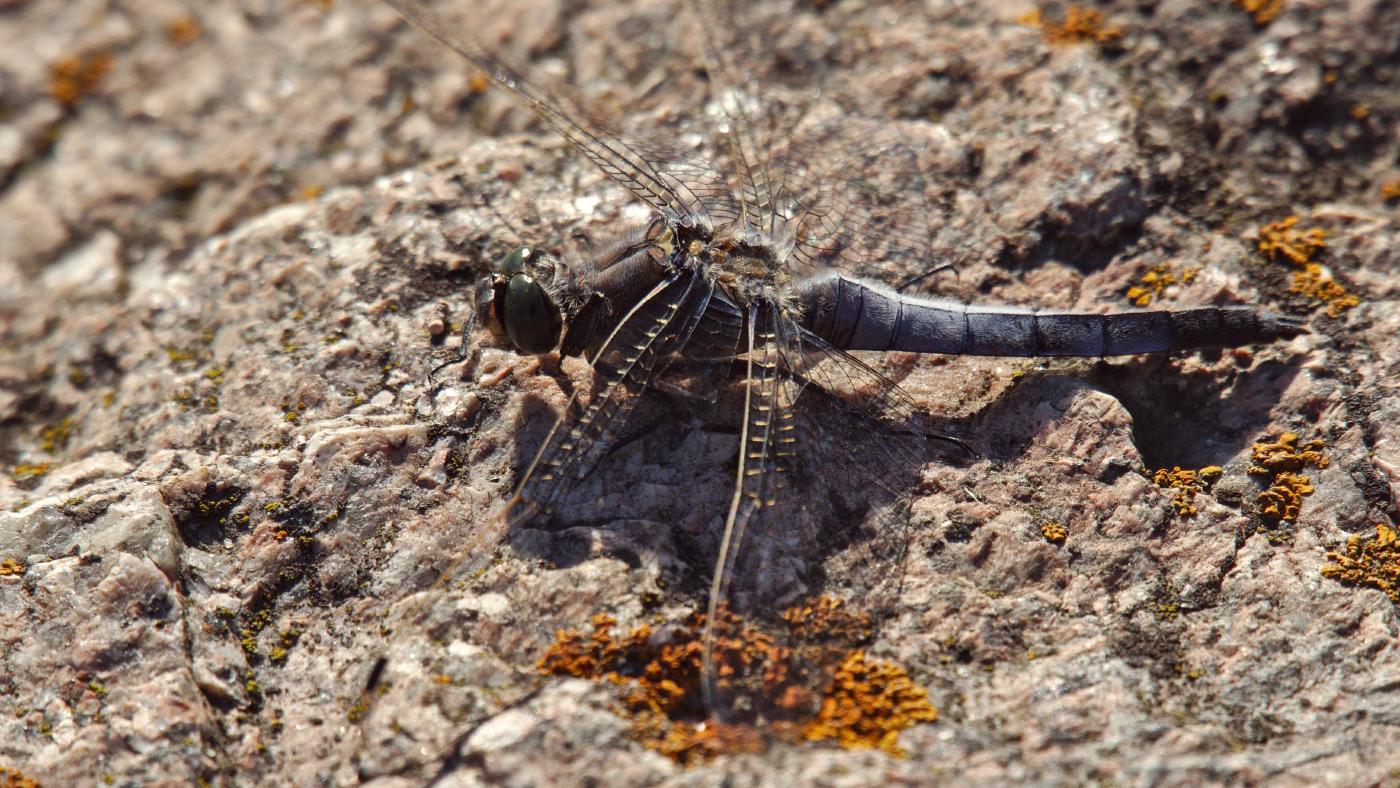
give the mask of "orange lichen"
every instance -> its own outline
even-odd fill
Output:
[[[1206,493],[1221,476],[1223,469],[1218,466],[1207,466],[1198,470],[1184,469],[1176,465],[1172,469],[1159,469],[1153,473],[1153,482],[1164,489],[1172,489],[1176,491],[1172,503],[1178,515],[1184,518],[1194,516],[1197,512],[1193,499],[1197,493]]]
[[[1296,519],[1301,510],[1302,498],[1315,492],[1309,477],[1297,474],[1284,472],[1277,475],[1269,487],[1258,495],[1257,500],[1260,513],[1265,519],[1277,522],[1290,522]]]
[[[1326,305],[1327,314],[1332,317],[1338,317],[1342,312],[1359,304],[1359,298],[1345,289],[1323,271],[1321,266],[1315,263],[1307,263],[1302,270],[1294,273],[1290,291],[1307,296]]]
[[[1285,6],[1285,0],[1236,0],[1237,5],[1251,14],[1257,24],[1264,25],[1272,21],[1281,14]]]
[[[1250,474],[1270,476],[1268,487],[1257,496],[1258,511],[1264,519],[1273,523],[1294,521],[1300,512],[1303,497],[1315,492],[1310,478],[1300,473],[1306,466],[1321,469],[1328,467],[1329,461],[1322,452],[1323,444],[1321,440],[1311,440],[1301,444],[1297,433],[1285,432],[1276,441],[1256,443],[1252,448],[1252,466],[1247,470]]]
[[[1252,448],[1251,466],[1248,473],[1255,474],[1290,472],[1297,472],[1306,467],[1327,468],[1330,462],[1323,453],[1323,443],[1319,438],[1300,444],[1300,436],[1292,432],[1284,432],[1276,441],[1255,443]]]
[[[1400,541],[1395,530],[1384,524],[1376,524],[1376,537],[1367,539],[1360,535],[1349,537],[1343,552],[1327,552],[1327,559],[1333,562],[1321,568],[1322,575],[1350,585],[1369,586],[1382,590],[1395,604],[1400,604]]]
[[[871,635],[869,615],[848,610],[841,600],[832,597],[820,596],[812,604],[789,607],[780,616],[788,624],[794,635],[800,638],[810,638],[835,636],[848,638],[853,641],[864,640]]]
[[[1193,282],[1200,272],[1201,267],[1189,267],[1183,270],[1179,277],[1168,265],[1159,264],[1143,274],[1135,285],[1129,287],[1125,294],[1128,300],[1138,306],[1147,306],[1156,298],[1161,296],[1167,287],[1178,283],[1187,284]]]
[[[1050,522],[1041,526],[1041,532],[1043,537],[1049,542],[1055,544],[1062,544],[1066,541],[1068,533],[1065,526],[1057,522]]]
[[[1359,300],[1334,280],[1312,257],[1326,246],[1326,232],[1319,228],[1298,229],[1298,216],[1291,216],[1264,226],[1258,230],[1258,248],[1267,257],[1274,260],[1281,258],[1296,266],[1289,292],[1303,295],[1326,305],[1329,316],[1337,317],[1344,311],[1357,305]]]
[[[41,783],[27,776],[18,769],[0,764],[0,788],[41,788]]]
[[[0,561],[0,576],[23,575],[26,569],[25,565],[19,560],[12,558],[6,558]]]
[[[1105,25],[1102,13],[1095,9],[1072,5],[1066,9],[1063,19],[1058,22],[1047,21],[1042,11],[1037,9],[1028,12],[1020,17],[1018,21],[1028,26],[1041,28],[1046,41],[1054,44],[1103,43],[1117,39],[1123,35],[1120,27]]]
[[[1395,179],[1384,183],[1380,186],[1380,192],[1382,199],[1388,202],[1400,201],[1400,178]]]
[[[820,598],[782,612],[787,630],[781,638],[728,612],[721,612],[711,648],[714,690],[719,697],[741,699],[743,721],[717,723],[709,717],[704,698],[705,616],[696,613],[678,625],[659,630],[643,624],[624,634],[615,632],[616,620],[609,615],[595,615],[591,634],[561,630],[536,665],[541,673],[605,681],[625,688],[619,711],[631,720],[633,735],[646,746],[682,763],[692,763],[723,753],[759,750],[771,735],[789,740],[836,738],[845,746],[891,747],[898,730],[931,717],[927,699],[903,671],[894,666],[867,663],[849,644],[870,634],[868,616],[847,610],[839,600]],[[822,694],[820,686],[829,674],[837,677]]]
[[[83,97],[95,91],[112,67],[112,56],[103,52],[87,56],[77,56],[66,58],[55,63],[50,67],[49,82],[49,95],[64,106],[73,106]]]
[[[1258,232],[1258,248],[1266,257],[1277,260],[1280,256],[1300,267],[1304,266],[1310,262],[1315,254],[1326,246],[1326,232],[1319,228],[1298,229],[1297,225],[1299,218],[1296,215],[1262,226]]]
[[[823,700],[820,712],[804,729],[804,737],[810,740],[834,740],[845,749],[877,748],[897,757],[906,755],[898,745],[899,732],[917,723],[937,721],[937,711],[928,698],[926,690],[914,683],[905,671],[892,663],[868,660],[863,651],[858,650],[851,653],[839,666],[832,686]]]
[[[742,744],[747,740],[705,724],[701,684],[703,672],[703,615],[692,615],[663,643],[651,627],[642,624],[623,636],[614,634],[615,618],[601,613],[593,618],[591,635],[561,630],[536,666],[545,675],[562,675],[608,682],[629,688],[623,698],[621,711],[633,721],[633,733],[643,744],[683,763],[693,762]],[[772,646],[768,638],[756,638],[748,643],[723,637],[715,647],[717,670],[730,680],[764,658],[764,652]]]
[[[186,15],[168,22],[165,27],[166,39],[176,46],[181,47],[191,44],[202,36],[203,30],[197,18]]]
[[[1327,233],[1315,227],[1299,231],[1298,217],[1293,216],[1268,224],[1259,229],[1259,251],[1271,259],[1284,259],[1296,267],[1289,293],[1297,293],[1327,305],[1327,315],[1336,318],[1359,303],[1358,299],[1330,277],[1320,264],[1313,261],[1313,256],[1327,245]]]

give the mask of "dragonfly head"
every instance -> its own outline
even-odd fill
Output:
[[[547,353],[560,345],[563,329],[563,315],[560,307],[542,281],[550,268],[547,259],[531,246],[521,246],[501,260],[477,306],[480,320],[499,338],[506,340],[519,352],[532,355]]]

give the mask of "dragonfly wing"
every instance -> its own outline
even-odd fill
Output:
[[[685,347],[705,316],[715,289],[713,281],[701,272],[678,272],[657,285],[622,318],[592,360],[594,379],[588,400],[577,416],[573,416],[577,393],[546,436],[529,468],[522,476],[515,495],[507,505],[512,525],[524,522],[539,512],[548,510],[567,493],[574,484],[588,475],[612,446],[643,392],[664,372],[673,355]]]
[[[491,54],[419,0],[383,0],[412,25],[465,59],[494,83],[518,97],[526,106],[604,173],[636,197],[664,215],[677,219],[698,219],[709,222],[712,207],[724,214],[732,201],[728,199],[724,178],[705,162],[680,155],[671,147],[634,141],[604,127],[594,116],[577,105],[562,109],[560,99],[530,84],[514,69]]]
[[[810,335],[772,308],[751,313],[745,345],[745,402],[740,455],[732,499],[714,568],[704,644],[706,697],[712,713],[723,720],[745,715],[800,721],[818,702],[838,664],[865,640],[896,605],[907,543],[908,503],[918,484],[926,441],[920,409],[897,385],[866,364]],[[752,642],[757,630],[772,644],[761,671],[745,670],[746,661],[735,656],[735,642]]]
[[[726,625],[736,623],[735,614],[747,616],[762,609],[764,560],[752,550],[746,537],[751,524],[767,520],[760,515],[773,508],[788,480],[784,476],[795,448],[791,407],[797,394],[790,379],[780,373],[779,325],[775,308],[754,302],[749,307],[741,349],[744,353],[744,399],[737,467],[732,497],[721,536],[713,572],[702,647],[704,691],[707,707],[721,719],[728,718],[739,704],[746,677],[736,673],[739,667],[732,664],[723,645],[733,639]]]
[[[799,132],[781,144],[777,156],[786,163],[786,191],[792,248],[789,269],[800,278],[834,267],[855,276],[909,279],[936,265],[937,224],[927,172],[937,167],[929,158],[933,147],[926,125],[885,121],[877,122],[838,115],[830,118],[809,120]]]
[[[826,580],[824,593],[847,600],[849,607],[877,623],[895,611],[909,537],[909,508],[929,453],[929,433],[923,409],[892,380],[854,356],[834,347],[801,328],[785,361],[793,375],[807,381],[796,424],[804,447],[798,468],[802,477],[820,480],[827,527],[820,539],[825,553],[820,575]],[[818,493],[808,492],[804,496],[815,501]]]

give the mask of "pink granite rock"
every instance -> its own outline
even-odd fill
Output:
[[[921,285],[946,297],[1087,309],[1128,308],[1123,292],[1153,266],[1202,269],[1157,297],[1160,304],[1247,303],[1309,317],[1312,335],[1249,351],[1090,361],[891,357],[884,368],[940,423],[972,443],[974,459],[927,466],[915,498],[898,608],[868,648],[928,688],[941,718],[899,736],[907,756],[786,742],[684,768],[637,743],[614,684],[540,676],[534,666],[559,629],[583,629],[602,611],[624,624],[678,621],[700,605],[707,570],[691,547],[714,537],[703,506],[728,500],[734,435],[709,425],[642,436],[589,481],[612,521],[510,535],[492,516],[585,368],[574,360],[525,359],[492,347],[429,380],[430,370],[455,356],[471,283],[511,246],[601,235],[647,214],[499,90],[373,3],[92,3],[0,3],[0,563],[0,762],[47,784],[448,784],[1134,783],[1381,783],[1394,777],[1400,616],[1384,593],[1322,578],[1327,551],[1396,518],[1400,483],[1400,255],[1396,207],[1379,189],[1399,177],[1396,4],[1289,0],[1277,20],[1261,24],[1235,4],[1197,0],[1096,4],[1122,35],[1102,44],[1051,44],[1017,4],[761,4],[745,12],[774,26],[755,39],[774,59],[754,66],[772,98],[796,101],[819,69],[827,107],[917,128],[931,185],[936,260],[955,268]],[[675,0],[590,3],[463,1],[441,4],[532,75],[565,83],[607,117],[688,140],[705,108],[696,27]],[[1291,525],[1260,518],[1250,445],[1288,431],[1322,440],[1330,466],[1305,470],[1315,488]],[[1290,267],[1256,253],[1257,228],[1292,214],[1328,234],[1318,262],[1360,301],[1337,316],[1290,289]],[[1150,471],[1213,465],[1224,471],[1184,518]],[[51,95],[54,64],[106,52],[111,69],[72,104]],[[1041,532],[1052,521],[1068,529],[1062,545]]]

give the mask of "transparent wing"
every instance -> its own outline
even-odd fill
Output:
[[[797,89],[796,104],[784,104],[767,95],[762,103],[751,88],[780,75],[760,71],[767,42],[753,37],[779,36],[790,21],[781,11],[763,15],[748,4],[714,0],[689,0],[694,14],[700,20],[706,61],[721,118],[717,130],[716,161],[730,174],[741,225],[791,249],[784,263],[799,278],[834,267],[856,275],[906,281],[934,269],[935,218],[926,173],[935,169],[930,159],[929,124],[860,117],[830,101],[824,103],[817,88]],[[807,85],[820,85],[823,68],[820,59],[801,63]],[[755,17],[738,24],[729,22],[737,13]]]
[[[549,432],[506,507],[512,525],[525,522],[541,511],[548,511],[578,481],[590,473],[612,445],[643,392],[664,372],[674,353],[681,351],[702,322],[715,288],[709,277],[687,272],[677,274],[660,283],[622,318],[591,361],[595,377],[588,401],[576,418],[573,414],[577,392]]]
[[[769,583],[775,579],[763,572],[765,561],[751,550],[756,545],[746,537],[751,523],[767,520],[759,514],[774,509],[780,494],[790,486],[789,473],[797,451],[793,407],[800,392],[792,378],[780,373],[779,325],[773,308],[754,303],[749,309],[744,340],[744,399],[737,467],[733,493],[716,557],[702,643],[704,689],[707,707],[722,720],[731,721],[740,706],[753,708],[753,701],[745,697],[755,692],[749,677],[730,655],[727,645],[736,635],[726,630],[726,624],[737,624],[734,613],[751,619],[758,612],[771,615],[771,607],[781,604],[783,593]],[[771,546],[767,542],[759,542],[759,548]]]
[[[709,0],[689,0],[691,11],[700,24],[702,50],[720,120],[713,131],[718,139],[717,159],[730,176],[731,203],[737,213],[731,221],[753,233],[773,237],[783,236],[788,204],[785,185],[789,163],[774,157],[777,141],[789,137],[804,112],[771,101],[761,105],[753,91],[745,87],[757,84],[761,78],[751,69],[759,62],[751,56],[751,42],[744,39],[744,34],[756,31],[760,25],[732,22],[739,10],[732,3],[722,4]]]
[[[708,221],[708,208],[724,196],[711,185],[724,180],[705,164],[685,157],[672,161],[667,157],[676,153],[629,140],[607,129],[581,107],[560,108],[560,102],[524,80],[516,71],[484,50],[467,36],[457,31],[445,19],[418,0],[384,0],[411,24],[456,53],[482,72],[494,83],[512,93],[611,179],[623,186],[637,198],[666,215],[676,219],[688,218]]]
[[[904,279],[934,268],[935,217],[930,198],[928,144],[918,136],[928,130],[917,124],[865,121],[839,117],[809,123],[774,154],[786,163],[785,192],[789,201],[791,255],[789,269],[800,278],[833,267],[858,276]]]
[[[856,358],[823,343],[771,308],[750,315],[745,412],[733,497],[714,570],[704,643],[706,697],[713,714],[725,721],[746,716],[798,722],[809,717],[831,683],[834,669],[857,648],[896,607],[907,541],[908,502],[918,484],[927,442],[920,409],[896,384]],[[772,647],[763,660],[746,659],[735,645],[756,627],[772,638]]]

